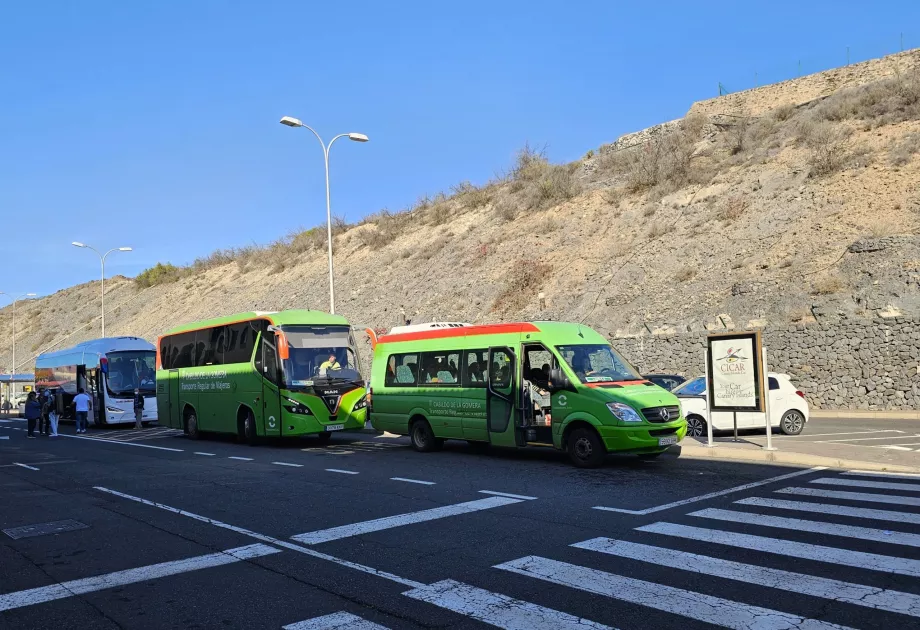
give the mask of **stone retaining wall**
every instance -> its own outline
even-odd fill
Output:
[[[769,370],[788,374],[814,408],[841,408],[875,410],[920,410],[920,318],[893,317],[862,321],[850,320],[824,324],[818,323],[780,328],[768,328],[763,331]],[[693,376],[702,375],[706,332],[662,335],[647,335],[612,339],[612,344],[643,372],[677,372]]]

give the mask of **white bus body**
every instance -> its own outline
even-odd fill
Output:
[[[143,423],[157,421],[156,386],[155,378],[156,356],[155,346],[146,340],[135,337],[111,337],[88,341],[67,349],[42,354],[37,357],[35,367],[35,389],[49,388],[64,395],[65,417],[72,417],[71,401],[81,386],[93,399],[93,408],[90,415],[96,425],[135,423],[133,407],[134,389],[139,388],[144,397]]]

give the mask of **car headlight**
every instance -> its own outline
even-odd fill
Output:
[[[642,422],[643,418],[630,406],[623,403],[615,402],[610,402],[606,405],[614,417],[623,422]]]
[[[290,404],[285,404],[284,407],[290,413],[301,415],[313,415],[309,408],[301,402],[284,396],[285,401]]]
[[[106,410],[111,413],[125,413],[125,410],[122,409],[109,406],[106,406]]]
[[[367,396],[365,395],[360,398],[353,407],[353,411],[357,411],[367,407]]]

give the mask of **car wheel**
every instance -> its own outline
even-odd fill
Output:
[[[606,454],[606,449],[595,430],[583,427],[579,427],[572,432],[567,441],[567,449],[570,459],[578,468],[594,468],[600,466]]]
[[[687,427],[687,431],[686,436],[691,437],[701,437],[707,434],[707,426],[705,421],[702,417],[694,415],[686,417]]]
[[[197,420],[196,412],[192,411],[187,414],[185,425],[185,432],[191,440],[198,440],[200,437],[200,433]]]
[[[243,426],[243,433],[245,441],[251,446],[257,445],[258,437],[255,419],[252,413],[248,412],[244,419]]]
[[[802,413],[796,410],[788,410],[783,416],[780,422],[780,429],[784,435],[799,435],[804,428],[805,423],[805,419]]]
[[[412,425],[410,429],[410,440],[413,448],[419,452],[430,452],[438,449],[443,442],[438,440],[434,435],[432,429],[426,420],[416,420]]]

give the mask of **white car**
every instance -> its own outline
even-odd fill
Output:
[[[769,409],[772,427],[780,429],[785,435],[797,435],[801,433],[809,417],[809,406],[803,394],[792,384],[787,374],[769,373]],[[698,377],[685,382],[671,392],[678,397],[688,428],[686,436],[691,437],[699,437],[707,434],[707,402],[704,377]],[[739,429],[765,428],[765,414],[760,412],[737,412],[737,425]],[[733,431],[733,412],[712,412],[711,417],[714,431]]]

